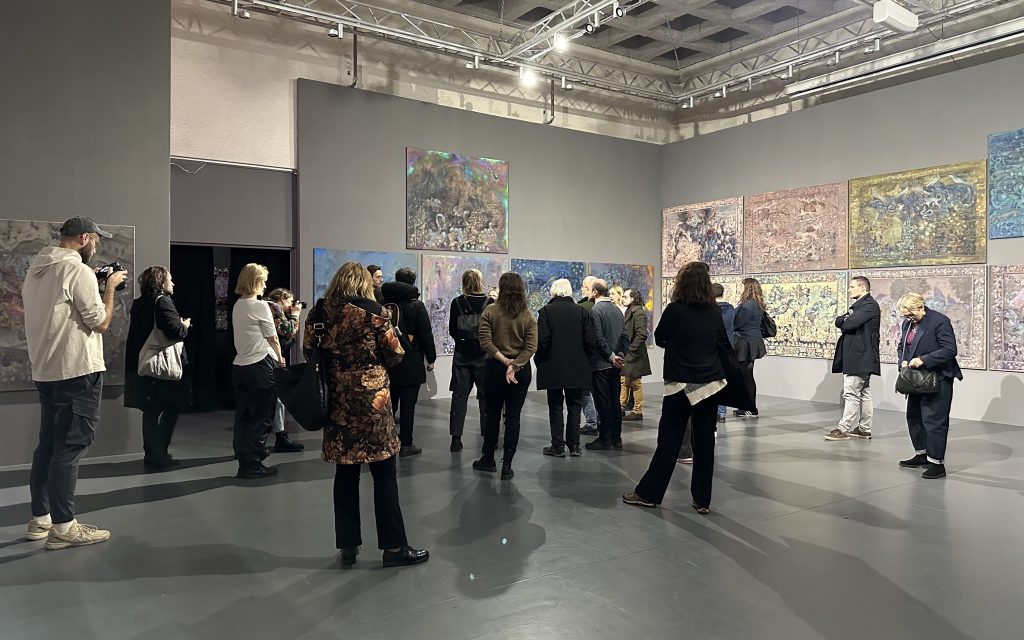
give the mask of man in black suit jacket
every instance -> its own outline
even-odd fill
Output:
[[[832,372],[844,374],[844,411],[838,426],[825,435],[825,441],[845,441],[851,438],[871,439],[871,425],[873,410],[870,382],[871,375],[880,375],[880,307],[870,294],[870,282],[867,277],[857,276],[850,280],[849,294],[853,302],[847,313],[836,318],[834,323],[842,332],[837,344]]]
[[[907,395],[907,421],[911,439],[916,451],[915,457],[899,462],[901,467],[926,467],[922,477],[931,479],[945,477],[944,461],[953,391],[953,379],[964,379],[956,358],[958,352],[956,338],[950,319],[942,313],[926,307],[922,295],[912,293],[902,297],[898,304],[899,312],[904,319],[898,350],[899,367],[923,368],[936,373],[938,377],[938,388],[936,393]]]

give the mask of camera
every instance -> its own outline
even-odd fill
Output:
[[[99,268],[96,273],[97,279],[103,285],[100,290],[104,289],[108,277],[115,272],[128,271],[119,262],[115,261]],[[128,286],[127,278],[116,287],[115,291],[122,291]]]
[[[295,299],[292,306],[296,309],[303,309],[308,308],[308,304],[302,301],[296,300]]]

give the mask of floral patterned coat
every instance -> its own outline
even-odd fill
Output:
[[[345,300],[340,312],[331,313],[320,300],[306,319],[303,342],[304,354],[309,358],[315,339],[314,324],[322,319],[325,325],[323,347],[330,360],[328,368],[330,388],[330,421],[323,431],[322,460],[337,464],[354,464],[375,462],[387,459],[399,452],[400,445],[395,429],[387,369],[401,361],[404,352],[392,327],[387,311],[374,301],[359,298]]]

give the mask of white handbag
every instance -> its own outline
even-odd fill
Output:
[[[154,324],[151,332],[141,349],[139,356],[138,375],[161,380],[181,381],[183,373],[183,341],[171,341],[156,324],[156,300],[154,306]],[[157,296],[157,302],[161,296]]]

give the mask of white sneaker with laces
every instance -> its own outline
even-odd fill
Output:
[[[52,523],[47,523],[39,522],[34,519],[29,521],[25,538],[31,541],[40,540],[48,537],[48,534],[52,527]]]
[[[67,533],[59,533],[55,527],[50,529],[45,547],[48,550],[58,550],[73,547],[90,545],[106,541],[110,538],[110,532],[91,525],[79,523],[77,520],[73,520]]]

